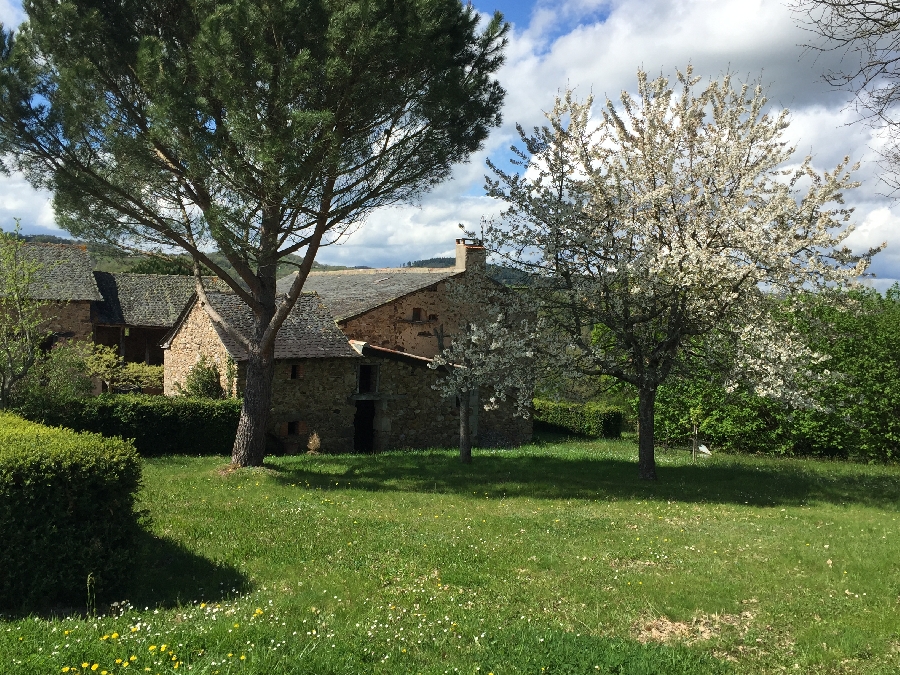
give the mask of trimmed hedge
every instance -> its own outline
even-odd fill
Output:
[[[241,402],[237,399],[218,400],[133,394],[105,394],[100,396],[75,399],[64,407],[42,411],[39,421],[48,424],[62,426],[79,431],[89,431],[109,437],[117,436],[134,440],[134,445],[143,456],[172,454],[209,455],[231,454],[240,414]]]
[[[600,403],[591,403],[583,404],[551,401],[542,399],[534,399],[534,419],[538,422],[560,429],[585,436],[609,438],[616,438],[621,435],[624,419],[624,414],[622,410],[610,407]]]
[[[39,425],[7,413],[0,413],[0,593],[0,607],[7,610],[69,606],[84,607],[92,602],[92,597],[107,596],[120,590],[132,563],[139,527],[135,509],[135,495],[141,480],[140,460],[131,442]],[[88,588],[89,574],[93,581],[90,594]]]

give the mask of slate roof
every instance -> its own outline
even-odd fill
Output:
[[[160,327],[173,327],[194,293],[194,278],[189,276],[98,272],[93,273],[103,299],[94,305],[94,323],[104,325],[118,325]],[[214,279],[206,279],[208,284],[220,289],[223,284]]]
[[[277,334],[275,348],[275,359],[346,357],[354,358],[360,356],[350,345],[348,340],[335,323],[334,317],[325,306],[319,296],[313,293],[303,293]],[[228,293],[208,292],[207,296],[211,305],[227,322],[245,335],[252,331],[252,314],[249,308],[237,295]],[[237,361],[247,360],[246,350],[224,330],[214,324],[217,334],[231,357]],[[177,325],[162,346],[167,349],[178,329]],[[196,303],[196,296],[192,303],[192,308]],[[189,315],[189,309],[183,316]]]
[[[319,294],[339,321],[348,319],[459,274],[460,270],[453,268],[392,268],[388,269],[311,272],[304,286],[304,292],[310,291]],[[287,293],[297,272],[278,280],[277,293]]]
[[[93,274],[93,263],[85,246],[44,243],[27,243],[21,248],[27,260],[40,264],[41,268],[37,276],[38,280],[31,285],[30,294],[34,299],[66,301],[92,301],[101,299]]]

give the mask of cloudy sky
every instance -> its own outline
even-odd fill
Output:
[[[323,262],[391,267],[412,260],[451,254],[459,223],[476,229],[482,217],[497,212],[501,206],[483,195],[486,156],[504,161],[508,146],[516,141],[515,125],[536,126],[560,89],[572,85],[581,96],[617,98],[621,90],[634,90],[636,69],[669,75],[691,62],[696,74],[715,78],[728,71],[743,79],[760,80],[767,86],[772,109],[789,108],[793,118],[788,134],[801,155],[811,154],[818,170],[832,169],[846,154],[863,165],[857,175],[863,186],[848,195],[857,228],[848,242],[858,250],[887,241],[888,249],[875,258],[876,285],[882,289],[900,277],[900,206],[883,197],[876,160],[879,138],[866,126],[856,123],[857,115],[848,105],[848,93],[829,88],[820,78],[825,69],[840,67],[840,54],[820,54],[801,47],[813,37],[796,27],[787,0],[474,0],[475,6],[484,13],[500,10],[513,25],[505,64],[498,76],[507,93],[503,126],[492,133],[483,151],[455,170],[448,180],[414,205],[378,212],[344,244],[323,249],[318,259]],[[0,177],[0,226],[7,228],[15,215],[22,218],[24,231],[65,234],[56,229],[48,195],[34,192],[21,177]],[[0,0],[0,19],[7,27],[21,20],[20,5]]]

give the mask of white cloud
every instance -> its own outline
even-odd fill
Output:
[[[861,225],[850,241],[861,248],[866,240],[891,241],[898,231],[897,210],[880,193],[876,150],[882,142],[868,127],[854,123],[855,113],[847,108],[847,93],[830,89],[819,77],[826,69],[839,67],[840,53],[816,54],[801,47],[811,36],[797,27],[784,0],[535,0],[529,24],[517,22],[499,78],[508,92],[503,126],[492,134],[484,151],[453,171],[453,178],[424,197],[418,206],[390,208],[375,214],[345,244],[324,249],[320,261],[380,267],[451,252],[459,221],[476,228],[482,216],[498,212],[500,205],[480,195],[487,155],[505,163],[508,145],[516,142],[515,123],[528,127],[543,123],[542,111],[551,108],[555,94],[567,86],[575,86],[580,95],[617,98],[621,90],[634,88],[636,70],[641,66],[651,74],[669,74],[692,63],[696,74],[715,78],[728,71],[741,79],[762,79],[774,108],[788,107],[793,111],[789,138],[797,143],[799,158],[811,152],[818,170],[831,169],[846,155],[863,164],[857,175],[863,186],[847,195],[849,205],[857,207],[853,220]],[[48,196],[35,194],[17,179],[0,182],[0,218],[7,217],[6,200],[19,199],[24,223],[48,227]],[[900,278],[900,241],[897,256],[890,249],[877,257],[873,267],[881,277]],[[18,6],[0,0],[0,18],[22,16]],[[491,1],[476,1],[481,10],[494,10]],[[530,15],[516,5],[516,17]]]

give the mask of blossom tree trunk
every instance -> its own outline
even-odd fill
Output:
[[[460,403],[459,407],[460,421],[459,445],[460,461],[465,464],[472,464],[471,420],[470,419],[471,415],[470,392],[466,391],[461,391],[458,398]]]
[[[654,416],[657,387],[645,386],[639,389],[638,431],[639,439],[639,474],[641,479],[648,480],[657,480],[656,472],[654,438]]]

